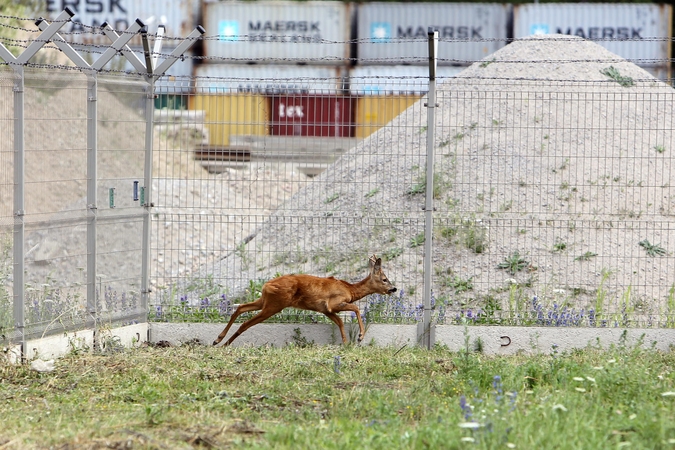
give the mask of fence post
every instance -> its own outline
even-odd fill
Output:
[[[425,223],[424,264],[424,275],[423,314],[422,321],[418,326],[418,345],[430,349],[435,345],[435,326],[431,324],[432,300],[433,245],[433,236],[434,188],[433,184],[434,178],[434,153],[435,131],[436,85],[436,76],[438,32],[429,27],[428,32],[429,58],[429,80],[428,101],[425,105],[427,109],[427,155],[426,178]]]
[[[23,66],[14,66],[14,143],[14,225],[13,248],[13,314],[15,327],[21,341],[21,348],[22,360],[26,355],[25,322],[25,283],[24,279],[25,263],[25,250],[24,246],[25,238],[25,157],[24,134],[24,83],[25,79]]]
[[[149,296],[151,292],[150,283],[151,249],[151,215],[154,205],[152,201],[153,145],[155,80],[163,75],[174,63],[180,59],[187,50],[195,44],[197,38],[205,33],[205,29],[201,26],[197,26],[161,63],[157,64],[161,47],[161,37],[164,31],[162,26],[158,34],[160,42],[155,42],[154,55],[151,55],[150,48],[147,37],[147,30],[143,31],[141,35],[144,49],[145,59],[146,80],[148,84],[146,96],[146,118],[144,185],[144,204],[145,212],[143,224],[141,299],[141,308],[147,314],[149,302]]]

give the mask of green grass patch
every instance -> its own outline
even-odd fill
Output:
[[[410,347],[334,346],[292,345],[281,348],[216,348],[189,344],[175,349],[148,347],[96,355],[82,353],[57,360],[55,372],[38,374],[25,366],[0,365],[0,392],[5,416],[22,420],[5,420],[0,435],[0,445],[12,449],[61,448],[124,448],[153,449],[230,448],[320,449],[515,448],[617,448],[622,445],[645,449],[672,448],[675,438],[675,353],[625,347],[621,342],[608,350],[590,348],[565,354],[553,350],[549,355],[488,357],[475,352],[475,345],[460,353],[438,347],[430,351]]]

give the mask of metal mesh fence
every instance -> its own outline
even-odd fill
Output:
[[[668,149],[672,146],[671,88],[636,66],[594,47],[574,48],[581,40],[554,38],[547,41],[523,41],[455,75],[439,77],[438,104],[435,133],[433,293],[434,317],[438,323],[471,323],[558,326],[672,326],[675,309],[673,284],[671,162]],[[196,130],[189,157],[180,149],[165,149],[166,158],[190,162],[182,169],[189,181],[173,184],[171,211],[164,211],[160,198],[154,233],[159,275],[153,320],[227,320],[233,305],[256,299],[263,281],[285,273],[309,273],[355,281],[367,273],[367,255],[375,253],[383,257],[385,270],[401,291],[394,297],[371,296],[361,306],[369,320],[412,323],[421,319],[423,283],[424,204],[427,127],[424,87],[429,80],[383,68],[380,76],[357,76],[255,77],[256,68],[211,64],[193,79],[196,90],[179,103],[188,105],[182,128]],[[531,49],[552,44],[560,52],[532,56]],[[286,320],[299,321],[297,312],[289,312]],[[324,320],[311,312],[304,320]]]
[[[91,317],[87,308],[86,288],[88,264],[88,214],[87,182],[88,178],[87,123],[87,82],[84,76],[70,71],[59,73],[38,70],[26,80],[26,214],[26,323],[29,334],[49,334],[52,328],[57,330],[83,326]],[[97,297],[94,316],[105,324],[115,323],[121,318],[129,320],[144,318],[143,312],[139,310],[141,233],[140,224],[142,209],[133,198],[134,180],[142,180],[144,119],[137,103],[141,91],[130,80],[113,77],[98,80],[98,100],[97,196],[99,200],[96,235]]]
[[[420,112],[418,79],[390,80],[397,90],[418,93],[362,98],[344,91],[344,77],[314,78],[235,78],[211,76],[195,79],[196,90],[187,100],[188,109],[172,124],[177,130],[172,135],[193,134],[188,156],[182,148],[158,149],[156,158],[174,162],[172,167],[188,176],[159,177],[153,246],[157,255],[156,302],[152,320],[222,320],[228,318],[234,305],[257,298],[263,281],[284,273],[305,273],[342,278],[352,282],[362,279],[368,273],[368,258],[373,252],[384,258],[387,275],[408,284],[393,301],[375,296],[368,298],[364,313],[367,318],[414,323],[419,315],[421,271],[395,277],[396,261],[406,260],[415,266],[421,253],[397,242],[400,236],[421,233],[425,225],[418,205],[381,202],[386,185],[411,185],[420,174],[409,171],[392,178],[380,170],[404,159],[422,168],[425,155],[401,142],[382,146],[366,138],[406,109],[413,121],[403,127],[419,143],[425,140]],[[326,321],[320,314],[286,311],[271,321]],[[366,177],[343,176],[343,171],[355,173],[366,167],[371,171]]]
[[[428,129],[427,77],[425,66],[395,66],[395,58],[353,65],[354,61],[274,59],[274,64],[251,65],[223,57],[194,57],[195,75],[159,77],[155,88],[151,196],[145,199],[148,82],[136,73],[114,71],[97,73],[96,226],[96,316],[109,324],[148,319],[160,321],[227,321],[237,305],[257,298],[264,282],[280,274],[307,273],[355,282],[367,276],[369,255],[381,256],[384,270],[399,290],[394,296],[369,296],[360,305],[367,322],[416,323],[423,317],[425,257],[432,257],[432,315],[435,322],[561,326],[675,326],[675,276],[672,220],[675,198],[670,181],[673,144],[672,88],[639,67],[579,38],[518,39],[471,66],[439,66],[434,129]],[[25,299],[27,324],[36,334],[87,323],[86,299],[91,213],[87,189],[91,181],[88,77],[59,63],[26,69]],[[0,73],[1,106],[0,193],[2,328],[11,329],[12,251],[15,247],[14,177],[12,71]],[[424,255],[427,142],[433,142],[433,254]],[[150,292],[142,292],[145,201],[151,202]],[[327,322],[319,313],[288,310],[270,320],[293,322]],[[377,44],[392,47],[416,41],[412,38]],[[150,293],[151,308],[146,313],[141,297]],[[451,39],[438,45],[462,46],[462,41]],[[318,40],[314,46],[336,45]]]

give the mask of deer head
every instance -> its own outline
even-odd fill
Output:
[[[382,270],[381,265],[381,258],[377,258],[376,255],[372,255],[369,260],[370,266],[370,279],[374,292],[377,293],[387,295],[396,292],[397,288],[394,287]]]

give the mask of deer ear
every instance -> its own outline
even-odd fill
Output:
[[[377,258],[374,262],[374,263],[372,267],[373,272],[377,272],[381,270],[381,258]]]

